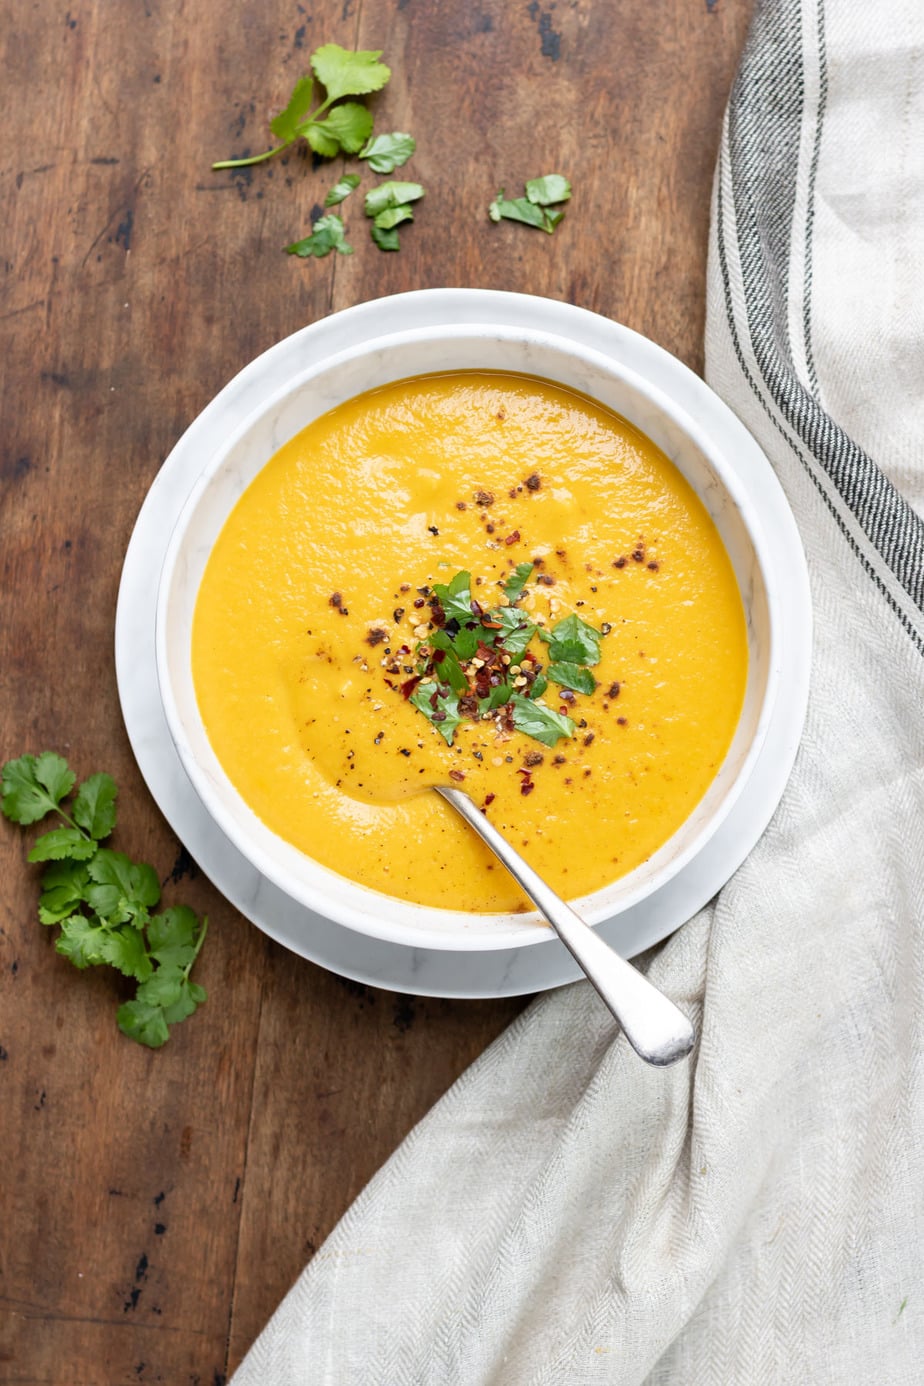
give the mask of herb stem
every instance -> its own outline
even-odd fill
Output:
[[[184,976],[188,979],[191,970],[198,956],[204,942],[208,928],[208,919],[206,915],[202,919],[198,938],[196,942],[195,949],[192,957],[187,965],[183,970]]]
[[[219,161],[211,165],[213,171],[251,166],[268,160],[287,149],[291,147],[291,142],[273,148],[258,155],[233,160]]]

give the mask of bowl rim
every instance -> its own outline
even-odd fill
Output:
[[[727,820],[746,785],[765,742],[780,688],[779,607],[771,558],[757,511],[733,464],[728,441],[720,444],[692,415],[684,404],[644,373],[582,341],[545,328],[470,319],[455,320],[451,314],[444,321],[371,334],[321,360],[313,360],[255,405],[209,454],[181,508],[169,540],[157,590],[155,629],[156,669],[167,726],[183,768],[200,801],[232,843],[259,872],[297,902],[358,933],[407,946],[432,949],[489,951],[537,945],[551,936],[537,912],[520,915],[491,914],[477,917],[498,921],[496,934],[465,935],[465,913],[418,905],[359,885],[300,852],[317,881],[298,880],[246,836],[246,831],[202,772],[185,732],[173,688],[167,651],[166,608],[185,532],[205,491],[231,452],[260,419],[316,378],[374,351],[428,341],[489,338],[542,344],[588,363],[633,388],[682,429],[712,466],[741,516],[764,580],[769,640],[766,680],[757,722],[742,760],[722,799],[685,846],[621,894],[618,900],[593,904],[610,886],[572,902],[591,924],[629,911],[680,873]],[[685,365],[646,338],[606,319],[602,321],[654,349],[662,365],[684,377],[692,374]],[[418,294],[526,299],[543,304],[555,301],[481,290],[418,290]],[[381,921],[383,900],[413,922]],[[329,879],[357,903],[326,894],[322,887]],[[423,921],[434,916],[457,923],[436,931]],[[226,783],[246,812],[257,818],[226,776]],[[630,884],[649,862],[621,879]],[[668,852],[673,836],[648,861]],[[581,309],[570,309],[594,319],[600,316]],[[290,851],[299,851],[274,834]],[[536,379],[552,379],[538,370]],[[363,310],[358,305],[341,316]],[[387,380],[409,378],[401,373]]]

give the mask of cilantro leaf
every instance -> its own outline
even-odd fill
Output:
[[[63,758],[52,752],[45,752],[37,757],[27,754],[4,764],[0,786],[2,812],[12,821],[25,825],[38,821],[57,808],[73,787],[75,778]]]
[[[117,790],[114,780],[107,774],[96,774],[91,776],[80,785],[73,807],[73,819],[97,842],[109,836],[114,828],[116,819],[115,804]]]
[[[400,250],[399,234],[397,228],[385,229],[373,223],[371,227],[371,238],[381,251],[396,251]]]
[[[455,619],[461,622],[469,622],[473,620],[471,605],[471,574],[464,570],[457,573],[448,585],[434,583],[432,590],[444,612],[447,621]]]
[[[42,876],[43,891],[39,903],[39,920],[44,925],[57,923],[72,914],[83,901],[85,888],[90,877],[85,864],[70,859],[51,863]]]
[[[511,603],[517,602],[522,594],[534,566],[532,562],[525,562],[517,565],[513,572],[507,580],[500,585]]]
[[[147,922],[149,908],[157,904],[160,897],[160,883],[151,865],[133,863],[126,855],[101,847],[87,866],[91,882],[86,888],[85,897],[90,906],[107,922],[117,924],[131,920]]]
[[[54,829],[44,834],[37,839],[28,855],[28,861],[35,862],[57,861],[64,859],[83,861],[93,857],[97,850],[97,843],[90,840],[77,828],[67,826]]]
[[[549,658],[554,661],[595,665],[600,661],[600,646],[602,634],[574,613],[556,623],[548,635],[543,632],[543,638],[549,643]]]
[[[547,231],[545,210],[523,198],[517,199],[506,199],[502,189],[494,201],[489,206],[489,216],[492,221],[498,222],[502,219],[515,221]]]
[[[452,643],[452,638],[445,631],[436,631],[428,639],[433,648],[442,652],[442,658],[438,660],[434,659],[435,670],[437,679],[444,683],[448,683],[456,693],[465,694],[468,690],[468,683]]]
[[[113,966],[124,975],[143,982],[152,975],[153,968],[146,951],[143,936],[136,928],[127,924],[119,928],[103,931],[98,947],[104,961]]]
[[[417,201],[425,195],[424,188],[418,183],[389,180],[370,190],[365,197],[365,212],[368,217],[375,218],[383,211]]]
[[[508,702],[513,691],[512,685],[504,681],[492,689],[491,693],[486,697],[479,700],[479,709],[482,713],[492,711]]]
[[[324,200],[324,206],[329,207],[341,204],[359,184],[361,180],[358,175],[348,173],[343,175],[327,194]]]
[[[356,153],[366,142],[372,130],[373,117],[366,107],[354,102],[347,102],[333,108],[324,120],[311,122],[302,132],[316,151],[329,157],[343,150],[349,153]],[[323,136],[325,144],[321,144],[315,137]]]
[[[390,229],[405,221],[414,221],[414,215],[411,206],[405,204],[394,208],[387,208],[378,214],[374,220],[374,226],[383,229]]]
[[[438,686],[432,682],[419,686],[411,696],[409,700],[434,726],[440,733],[448,744],[452,744],[454,732],[462,720],[458,707],[458,695],[451,691],[444,696],[437,695],[435,709],[431,704],[431,699]]]
[[[310,60],[312,69],[327,91],[328,103],[344,96],[362,95],[378,91],[386,85],[391,75],[390,68],[378,61],[383,51],[347,51],[335,43],[322,46],[313,53]]]
[[[479,627],[474,627],[470,629],[468,625],[464,625],[452,638],[452,645],[460,660],[465,661],[475,656],[480,639],[487,633]]]
[[[535,633],[537,628],[516,605],[494,608],[490,613],[491,619],[499,622],[503,629],[497,633],[505,651],[514,659],[519,658],[526,650]]]
[[[557,744],[558,740],[572,736],[575,730],[575,722],[569,717],[558,712],[542,703],[515,693],[509,698],[513,709],[513,723],[515,728],[551,748]]]
[[[489,206],[488,213],[491,220],[496,223],[504,219],[519,222],[542,230],[551,234],[565,214],[561,211],[549,211],[547,207],[527,197],[512,199],[507,199],[502,188]]]
[[[169,1038],[169,1028],[162,1008],[136,999],[124,1003],[117,1012],[117,1023],[121,1031],[127,1036],[151,1048],[160,1048]]]
[[[549,680],[543,671],[537,674],[531,687],[529,688],[527,696],[531,699],[538,699],[547,689]]]
[[[333,250],[337,250],[340,254],[353,254],[353,248],[346,242],[343,222],[336,213],[329,213],[315,220],[311,233],[303,239],[285,247],[286,252],[304,258],[314,257],[323,258]]]
[[[82,970],[90,966],[100,965],[106,961],[101,946],[107,931],[81,914],[75,914],[61,921],[61,934],[55,945],[57,952],[68,958],[77,968]]]
[[[277,138],[289,144],[295,141],[300,132],[300,125],[310,109],[314,83],[311,76],[305,75],[297,79],[285,108],[270,121],[270,129]]]
[[[570,181],[559,174],[550,174],[526,182],[525,189],[527,200],[534,204],[545,206],[566,201],[570,199],[572,191]]]
[[[359,152],[359,157],[367,161],[374,172],[382,174],[390,173],[407,162],[416,150],[416,142],[411,135],[400,132],[379,135],[369,140]]]
[[[559,685],[588,695],[592,694],[597,686],[597,681],[591,671],[582,664],[563,662],[551,662],[548,667],[548,678]]]
[[[199,922],[193,910],[185,906],[174,906],[152,917],[147,926],[147,932],[150,955],[163,965],[184,968],[192,962],[197,952],[197,934],[199,930]]]

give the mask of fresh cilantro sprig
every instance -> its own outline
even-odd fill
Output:
[[[251,166],[273,158],[304,138],[316,154],[328,158],[344,153],[358,154],[367,145],[372,132],[373,116],[363,104],[342,98],[371,94],[383,88],[391,77],[391,70],[380,61],[381,51],[348,51],[336,44],[328,44],[316,49],[309,62],[315,76],[305,75],[297,79],[285,108],[270,121],[270,129],[280,143],[257,155],[215,162],[212,167],[216,170]],[[325,88],[326,96],[312,108],[316,80]]]
[[[448,584],[435,583],[430,590],[431,627],[418,643],[416,674],[401,690],[451,746],[457,727],[466,719],[496,718],[509,729],[518,730],[550,747],[575,733],[575,720],[540,701],[550,681],[565,689],[591,696],[598,684],[590,668],[599,662],[602,633],[574,614],[563,618],[547,631],[519,607],[535,564],[521,562],[501,585],[508,604],[484,608],[473,597],[471,573],[460,570]],[[537,635],[547,644],[550,661],[546,670],[528,647]]]
[[[62,823],[37,837],[27,859],[45,865],[38,911],[41,924],[60,927],[55,949],[80,969],[107,964],[138,983],[135,997],[118,1008],[117,1023],[124,1034],[150,1047],[161,1047],[170,1036],[170,1026],[188,1017],[206,998],[205,989],[190,980],[190,972],[206,937],[207,923],[186,906],[174,906],[152,915],[160,899],[160,883],[152,865],[133,862],[124,854],[100,845],[115,829],[117,786],[108,774],[94,774],[84,781],[68,803],[77,779],[65,760],[50,750],[36,756],[27,754],[6,763],[2,771],[0,807],[7,819],[27,827],[55,813]]]
[[[571,199],[571,185],[568,179],[559,174],[551,174],[527,181],[525,185],[525,197],[511,199],[506,198],[504,190],[500,190],[488,210],[490,219],[495,222],[507,219],[531,226],[551,234],[564,217],[565,213],[558,205]]]

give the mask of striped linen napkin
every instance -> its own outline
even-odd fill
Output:
[[[649,975],[695,1017],[701,1040],[692,1062],[656,1072],[637,1061],[586,982],[536,1001],[432,1110],[362,1194],[293,1288],[234,1377],[234,1386],[402,1386],[795,1383],[920,1383],[924,1378],[924,1087],[924,483],[924,6],[920,0],[760,0],[726,117],[714,192],[707,327],[707,379],[764,446],[788,495],[807,550],[815,609],[813,684],[805,738],[782,805],[760,843],[721,894],[658,952]]]

